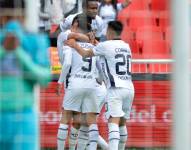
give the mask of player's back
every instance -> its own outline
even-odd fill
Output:
[[[133,88],[131,73],[131,57],[132,57],[130,48],[128,44],[121,40],[110,40],[100,44],[100,46],[98,46],[99,51],[104,51],[102,52],[101,52],[104,57],[104,64],[102,60],[102,67],[104,66],[105,71],[103,70],[104,73],[106,77],[105,80],[106,78],[107,87],[114,87]]]
[[[77,51],[73,49],[72,52],[72,63],[70,72],[70,76],[68,80],[68,88],[95,88],[96,84],[96,58],[94,57],[89,58],[91,57],[84,58],[76,52]],[[88,43],[79,42],[79,45],[85,49],[93,48],[94,47],[92,44]]]

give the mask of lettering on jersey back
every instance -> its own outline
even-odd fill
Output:
[[[87,49],[93,49],[94,47],[92,44],[88,43],[79,43],[82,48]]]
[[[130,51],[128,49],[124,48],[116,48],[115,51],[117,53],[130,53]]]
[[[92,79],[93,78],[92,75],[87,75],[75,74],[74,78],[89,79]]]

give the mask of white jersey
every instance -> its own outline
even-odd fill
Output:
[[[110,5],[104,5],[100,4],[99,12],[99,16],[103,19],[104,23],[106,23],[106,25],[109,21],[113,21],[115,20],[117,16],[117,12],[118,12],[123,9],[123,7],[122,3],[117,3],[117,8],[115,9],[117,9],[116,11],[112,4]]]
[[[123,9],[123,7],[122,3],[117,3],[117,6],[116,11],[112,4],[110,5],[104,5],[100,4],[99,9],[99,15],[102,19],[104,23],[104,27],[103,34],[106,35],[107,27],[109,22],[112,21],[116,20],[117,14],[117,13]]]
[[[97,15],[95,19],[92,20],[91,27],[93,31],[96,31],[96,37],[100,37],[103,33],[104,25],[102,18]],[[65,31],[71,28],[72,23],[74,18],[79,14],[81,13],[76,13],[78,14],[74,14],[70,15],[66,18],[60,23],[60,27],[62,31]]]
[[[71,67],[69,72],[66,78],[66,88],[70,89],[77,88],[90,88],[94,89],[96,86],[96,81],[97,73],[96,75],[97,70],[96,65],[96,57],[92,57],[82,58],[82,56],[77,53],[76,50],[72,49],[71,51],[67,51],[72,53],[72,55],[70,55],[72,58]],[[94,47],[92,44],[88,43],[78,42],[80,46],[84,48],[85,49],[89,49]],[[68,57],[67,59],[69,59]]]
[[[102,56],[100,61],[101,65],[101,68],[104,75],[104,80],[106,84],[107,88],[114,87],[120,87],[124,88],[133,89],[132,79],[131,72],[131,57],[132,57],[130,48],[128,44],[121,40],[109,40],[111,41],[107,41],[100,43],[93,49],[94,55],[101,56]]]
[[[67,39],[68,41],[68,36],[71,32],[71,30],[66,30],[65,32],[61,32],[58,36],[57,41],[57,46],[58,54],[61,64],[63,64],[64,52],[65,49],[68,49],[68,46],[64,45],[64,43]]]

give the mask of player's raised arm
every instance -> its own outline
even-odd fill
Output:
[[[71,32],[68,37],[68,39],[73,39],[84,42],[89,42],[90,41],[88,36],[84,34],[80,33]]]
[[[90,57],[94,56],[93,50],[91,49],[86,50],[79,46],[77,42],[75,40],[71,39],[72,40],[68,40],[64,43],[67,45],[73,48],[83,57]]]

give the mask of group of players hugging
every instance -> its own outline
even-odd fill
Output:
[[[122,23],[118,21],[110,21],[107,25],[107,27],[103,26],[102,19],[97,14],[98,4],[96,0],[86,0],[82,2],[83,12],[76,14],[70,15],[59,25],[62,31],[57,38],[57,45],[60,61],[62,65],[62,70],[58,81],[57,92],[60,93],[63,86],[64,86],[65,91],[62,108],[62,116],[61,118],[57,136],[57,146],[58,150],[63,150],[65,146],[65,142],[68,135],[69,125],[72,119],[72,126],[70,127],[69,142],[69,150],[75,150],[77,147],[77,150],[96,150],[98,145],[105,150],[125,150],[128,134],[126,126],[126,120],[130,118],[130,114],[134,95],[134,87],[132,82],[131,69],[131,50],[128,43],[125,42],[120,38],[123,27]],[[105,115],[108,121],[108,145],[106,142],[99,134],[96,117],[99,113],[104,105],[106,110]],[[106,27],[105,33],[103,32]]]

